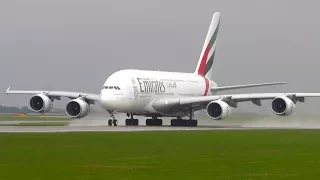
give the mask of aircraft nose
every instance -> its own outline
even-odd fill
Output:
[[[112,93],[105,91],[107,90],[102,90],[100,93],[100,103],[104,108],[108,109],[112,109],[114,107],[111,105],[115,104],[113,103],[115,100],[115,98]]]

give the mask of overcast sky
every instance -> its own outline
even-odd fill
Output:
[[[249,0],[234,1],[224,0],[190,1],[178,0],[79,0],[0,0],[0,89],[4,91],[10,85],[12,89],[57,90],[79,91],[94,93],[98,93],[106,78],[117,70],[128,68],[189,72],[194,72],[212,16],[215,11],[221,12],[221,20],[216,54],[214,64],[214,79],[220,85],[255,83],[275,81],[285,81],[290,84],[277,88],[256,88],[237,92],[320,92],[319,78],[320,56],[319,52],[320,32],[319,18],[320,14],[318,1],[269,0],[265,1]],[[22,106],[28,104],[29,96],[6,96],[3,92],[0,96],[0,104]],[[308,108],[320,101],[320,99],[299,106]],[[63,100],[58,106],[64,105]]]

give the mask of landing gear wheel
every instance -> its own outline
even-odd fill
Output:
[[[109,119],[108,121],[108,125],[111,126],[112,126],[113,122],[112,123],[112,119]]]
[[[151,126],[152,124],[152,119],[146,119],[146,124],[147,126]]]
[[[113,120],[113,125],[116,126],[118,125],[118,121],[116,120],[117,119]]]
[[[132,126],[130,125],[137,126],[139,125],[139,120],[137,119],[132,118],[134,117],[134,114],[130,113],[127,113],[127,116],[131,118],[130,119],[126,119],[125,121],[125,125],[128,126]]]
[[[198,122],[197,120],[193,120],[177,119],[172,119],[171,122],[171,126],[197,126]]]
[[[109,110],[107,111],[110,113],[111,117],[112,118],[108,120],[108,125],[111,126],[113,125],[116,126],[118,125],[118,121],[116,120],[115,115],[116,114],[115,111]]]
[[[158,119],[157,118],[153,119],[146,119],[146,125],[149,126],[162,126],[163,122],[162,119]]]
[[[186,119],[182,120],[181,125],[182,126],[189,126],[188,121],[190,120],[184,120]]]
[[[134,126],[138,126],[139,124],[139,120],[138,119],[134,119],[133,118],[132,123]]]
[[[132,126],[130,125],[137,126],[139,125],[139,120],[137,119],[126,119],[125,123],[127,127],[128,126]]]
[[[189,126],[196,127],[198,125],[198,121],[196,120],[188,120],[187,126],[188,125]]]
[[[139,124],[139,120],[138,119],[134,119],[133,118],[132,123],[134,126],[138,126]]]
[[[132,119],[126,119],[125,121],[125,125],[128,126],[132,125],[131,120]]]
[[[171,122],[171,126],[186,126],[187,122],[188,121],[181,118],[182,117],[177,117],[177,119],[172,119]]]
[[[177,126],[177,119],[172,119],[171,122],[171,126]]]

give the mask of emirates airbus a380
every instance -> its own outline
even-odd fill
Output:
[[[158,71],[136,70],[128,69],[119,71],[114,73],[105,81],[99,94],[93,94],[76,92],[56,91],[38,91],[10,90],[10,86],[5,92],[7,94],[31,94],[32,96],[29,103],[30,109],[36,112],[46,113],[52,109],[54,100],[60,100],[63,96],[71,99],[66,106],[66,114],[73,118],[81,118],[87,116],[90,111],[90,105],[96,102],[100,103],[101,107],[108,111],[112,118],[107,122],[111,126],[117,126],[118,122],[115,116],[116,112],[127,113],[126,125],[139,125],[139,120],[134,118],[135,115],[145,116],[150,118],[146,120],[146,125],[162,125],[162,121],[161,117],[175,117],[171,121],[171,126],[197,126],[198,121],[193,119],[194,112],[202,109],[206,110],[207,114],[211,119],[218,120],[225,118],[231,113],[231,107],[237,107],[238,102],[250,101],[259,106],[261,105],[261,100],[271,99],[271,109],[274,114],[282,116],[289,115],[294,111],[295,105],[298,101],[303,103],[305,97],[320,97],[320,93],[262,93],[213,95],[219,91],[243,88],[284,84],[283,82],[279,82],[230,86],[219,87],[211,78],[212,68],[217,42],[217,37],[220,21],[220,13],[216,12],[213,16],[204,44],[196,69],[193,73],[169,72]]]

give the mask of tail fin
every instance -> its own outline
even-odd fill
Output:
[[[204,76],[209,79],[213,79],[211,77],[212,73],[212,69],[216,48],[217,36],[219,28],[220,18],[220,12],[215,12],[212,19],[206,38],[204,44],[198,63],[197,67],[194,73],[199,75]]]

